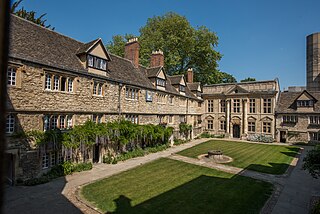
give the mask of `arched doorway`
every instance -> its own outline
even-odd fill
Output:
[[[234,124],[233,127],[233,138],[240,138],[240,125],[236,124]]]

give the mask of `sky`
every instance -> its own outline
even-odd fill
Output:
[[[113,35],[129,33],[139,36],[139,29],[146,24],[148,18],[163,15],[168,12],[175,12],[186,17],[193,27],[204,25],[217,34],[219,38],[218,50],[223,56],[219,63],[219,70],[232,74],[239,81],[248,77],[253,77],[259,80],[272,80],[278,77],[282,91],[289,86],[306,86],[306,36],[320,31],[320,0],[314,0],[120,0],[116,1],[102,0],[79,0],[75,1],[67,0],[23,0],[21,6],[28,10],[35,10],[38,15],[46,13],[47,23],[55,27],[55,31],[73,38],[82,42],[88,42],[100,37],[106,45],[111,40]]]

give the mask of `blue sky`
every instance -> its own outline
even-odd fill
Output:
[[[254,77],[258,80],[269,80],[279,77],[281,89],[294,85],[301,86],[305,85],[306,80],[305,57],[306,48],[305,46],[306,36],[312,33],[320,31],[320,0],[204,0],[124,0],[120,1],[98,0],[91,1],[79,0],[75,1],[67,0],[24,0],[22,4],[27,10],[34,10],[39,14],[46,13],[47,24],[54,26],[56,31],[83,42],[87,42],[99,37],[106,43],[111,40],[113,35],[131,33],[139,36],[139,28],[145,25],[148,18],[164,14],[171,11],[187,17],[193,27],[204,25],[218,34],[219,44],[217,50],[223,54],[223,58],[219,63],[219,69],[235,76],[238,81],[247,77]]]

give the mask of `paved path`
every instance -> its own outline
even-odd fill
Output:
[[[311,196],[316,195],[320,195],[320,179],[315,179],[310,176],[307,171],[302,170],[303,159],[306,155],[308,150],[313,149],[310,147],[304,147],[304,150],[301,155],[298,161],[297,165],[293,170],[290,175],[287,179],[285,179],[284,187],[278,200],[273,210],[272,214],[284,214],[282,213],[291,214],[309,214],[309,205]]]
[[[143,157],[134,158],[123,162],[119,162],[115,165],[103,164],[96,164],[92,170],[85,172],[75,173],[72,175],[57,179],[45,184],[31,187],[22,186],[8,187],[5,189],[4,212],[8,214],[23,213],[47,213],[51,214],[58,213],[65,213],[69,214],[78,213],[99,213],[86,206],[77,199],[75,194],[79,186],[119,173],[162,157],[167,157],[172,154],[199,144],[209,140],[210,139],[198,139],[181,145],[173,147],[161,152],[149,154]]]
[[[202,160],[187,157],[176,154],[174,154],[168,157],[171,159],[182,161],[188,163],[215,169],[229,173],[234,174],[238,174],[240,175],[249,177],[274,183],[282,183],[283,178],[280,176],[262,173],[257,172],[245,169],[235,167],[222,164],[219,164]]]
[[[157,159],[162,157],[166,157],[190,163],[209,167],[235,174],[238,174],[283,185],[284,188],[274,209],[274,213],[308,213],[308,207],[310,196],[316,193],[320,193],[320,180],[313,179],[304,171],[300,170],[302,162],[301,157],[297,167],[295,167],[289,177],[271,175],[219,164],[210,163],[195,159],[185,157],[174,154],[175,153],[203,142],[210,139],[199,139],[182,145],[173,147],[161,152],[150,154],[146,156],[132,159],[119,163],[115,165],[101,164],[94,165],[94,167],[91,171],[76,173],[72,175],[57,179],[49,183],[32,187],[19,186],[13,187],[8,187],[5,189],[6,193],[5,198],[4,213],[66,213],[70,214],[75,213],[99,213],[78,200],[76,193],[80,186],[116,174]],[[302,154],[302,158],[305,157],[305,150]],[[277,202],[274,199],[274,204]]]

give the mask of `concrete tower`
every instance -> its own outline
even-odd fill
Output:
[[[314,91],[320,91],[320,33],[314,33],[312,34],[307,36],[307,48],[306,53],[307,57],[306,61],[307,79],[307,90]]]

